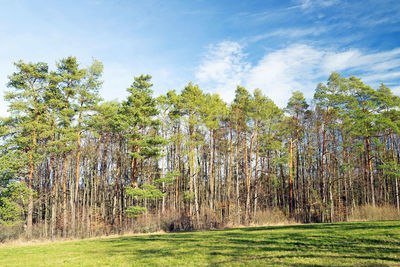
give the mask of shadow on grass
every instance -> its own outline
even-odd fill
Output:
[[[191,232],[157,235],[125,237],[97,241],[106,244],[108,250],[101,252],[111,256],[125,256],[129,262],[147,263],[152,262],[156,265],[159,258],[170,259],[178,265],[184,265],[193,263],[215,265],[245,264],[252,261],[262,261],[263,265],[273,262],[278,265],[283,264],[287,266],[319,266],[318,264],[307,265],[300,262],[298,258],[310,259],[322,262],[320,266],[324,266],[327,260],[336,260],[338,265],[347,260],[354,260],[368,266],[369,262],[374,262],[374,266],[378,266],[376,261],[381,261],[393,265],[400,265],[400,222],[386,222],[382,223],[368,222],[361,223],[319,224],[280,226],[245,228],[204,232]],[[288,259],[294,263],[279,263]],[[390,234],[386,233],[390,230]],[[90,253],[98,253],[94,251]]]
[[[395,228],[400,229],[399,221],[373,221],[369,222],[352,222],[330,223],[318,223],[306,224],[294,225],[272,226],[267,226],[244,228],[235,228],[231,230],[240,230],[246,232],[259,231],[274,230],[278,229],[283,230],[315,230],[319,229],[326,230],[333,230],[337,229],[344,230],[370,229],[376,228],[383,229],[391,229]],[[216,230],[219,231],[224,231],[222,230]]]
[[[358,256],[347,256],[345,255],[341,256],[327,255],[323,256],[319,255],[301,255],[302,258],[318,258],[341,259],[353,259],[372,260],[376,260],[393,261],[400,262],[400,260],[388,257],[384,257],[376,258],[378,257]],[[257,260],[268,260],[279,259],[296,258],[300,256],[294,255],[286,255],[284,256],[269,256],[251,257],[243,259],[239,259],[228,261],[218,262],[212,263],[216,265],[224,264],[228,264],[240,262],[245,262]],[[326,265],[304,264],[293,264],[281,263],[282,265],[305,266],[324,266]],[[390,265],[384,264],[378,264],[374,263],[376,264],[371,264],[371,266],[388,266]]]

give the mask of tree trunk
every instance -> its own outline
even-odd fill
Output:
[[[34,163],[34,154],[36,149],[37,139],[37,133],[36,126],[35,126],[32,133],[32,145],[29,151],[29,164],[28,185],[29,190],[28,203],[27,224],[27,235],[28,239],[32,238],[32,233],[33,211],[33,190],[34,170],[35,172]],[[36,124],[38,124],[39,123],[40,115],[36,113]]]
[[[365,136],[366,150],[367,155],[368,171],[369,179],[371,191],[371,198],[373,207],[375,207],[375,194],[374,181],[372,165],[372,160],[370,144],[370,138],[368,135],[366,138]]]
[[[289,161],[289,212],[290,216],[293,216],[293,199],[294,201],[293,194],[293,182],[292,178],[293,174],[293,142],[294,141],[290,140],[289,147],[289,152],[290,156]]]
[[[63,237],[67,237],[67,221],[68,223],[67,214],[67,157],[65,152],[64,151],[63,160]]]
[[[71,223],[72,233],[75,234],[76,230],[76,215],[75,213],[78,206],[78,191],[79,187],[80,169],[80,158],[81,150],[80,152],[81,144],[81,127],[82,115],[82,111],[79,112],[78,123],[78,128],[76,154],[76,170],[75,183],[74,196],[73,203],[71,203]],[[82,107],[82,97],[81,99],[81,109]]]
[[[228,173],[227,178],[227,182],[226,191],[227,189],[226,198],[226,202],[227,218],[229,222],[230,216],[230,207],[231,193],[231,189],[232,171],[232,165],[233,153],[233,149],[232,130],[230,130],[229,157]]]
[[[236,215],[237,225],[240,225],[241,221],[240,210],[240,189],[239,170],[239,158],[240,160],[239,153],[239,139],[237,140],[236,151]]]
[[[254,197],[254,209],[253,218],[256,218],[257,213],[258,197],[258,172],[259,152],[259,146],[258,133],[257,131],[256,138],[256,154],[255,167],[254,192],[255,190]]]

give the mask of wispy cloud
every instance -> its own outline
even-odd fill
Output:
[[[208,51],[202,62],[197,69],[195,76],[198,81],[209,90],[219,93],[223,97],[229,101],[232,97],[229,91],[224,90],[227,88],[235,88],[237,85],[242,84],[250,68],[250,63],[246,61],[246,54],[243,53],[243,48],[239,43],[225,41],[209,47]]]
[[[400,48],[384,52],[372,53],[363,52],[357,49],[351,49],[344,51],[337,51],[333,49],[319,48],[304,44],[296,44],[265,54],[260,60],[253,64],[247,61],[242,46],[234,42],[224,42],[210,48],[209,52],[198,69],[196,77],[201,85],[217,89],[226,100],[230,101],[234,96],[234,90],[238,84],[244,85],[250,90],[259,88],[279,105],[284,107],[293,90],[300,90],[304,92],[307,98],[311,98],[317,83],[326,80],[331,72],[338,71],[346,76],[353,75],[360,76],[366,82],[373,86],[377,86],[381,82],[392,84],[400,81]]]
[[[280,50],[264,55],[262,59],[253,66],[246,81],[246,86],[251,90],[255,88],[260,88],[280,106],[284,106],[292,91],[295,90],[310,91],[307,89],[315,87],[313,83],[314,79],[320,76],[320,59],[324,56],[323,52],[306,45],[300,44],[296,44]]]
[[[317,8],[321,8],[329,7],[333,5],[337,4],[341,1],[337,0],[297,0],[293,1],[295,4],[295,6],[290,7],[293,8],[299,8],[305,11],[312,11]]]
[[[332,19],[341,21],[347,23],[351,22],[352,26],[356,25],[364,27],[374,27],[383,24],[397,24],[400,20],[399,16],[400,14],[400,5],[398,4],[398,0],[386,0],[376,1],[372,0],[358,1],[328,0],[294,0],[293,2],[295,5],[290,8],[295,9],[300,9],[303,13],[308,14],[312,13],[325,17],[321,14],[324,13]]]
[[[318,36],[328,30],[328,27],[324,26],[317,26],[319,27],[299,28],[294,28],[280,29],[265,33],[245,38],[246,41],[251,42],[258,42],[258,41],[274,37],[285,38],[289,39],[306,37],[309,36]]]

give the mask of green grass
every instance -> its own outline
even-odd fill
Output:
[[[115,238],[92,239],[36,245],[8,246],[0,247],[0,266],[142,266],[190,265],[203,266],[337,266],[400,266],[400,221],[387,221],[383,222],[368,222],[325,224],[316,224],[262,227],[225,230],[148,235],[126,236]]]

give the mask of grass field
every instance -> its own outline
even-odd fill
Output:
[[[318,224],[260,227],[225,230],[162,234],[127,236],[115,238],[92,239],[76,241],[59,242],[37,245],[13,245],[0,247],[0,266],[132,266],[177,265],[216,266],[346,266],[400,266],[400,221],[388,221],[384,222],[368,222],[325,224]]]

